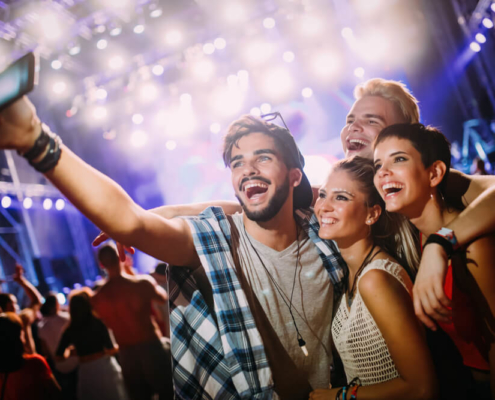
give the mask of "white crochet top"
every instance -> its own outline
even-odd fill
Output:
[[[375,384],[393,379],[399,376],[384,339],[377,325],[366,306],[359,292],[359,281],[369,270],[378,269],[388,272],[400,282],[411,296],[413,284],[406,271],[398,264],[389,260],[378,259],[372,262],[364,268],[358,279],[356,291],[349,311],[347,307],[347,300],[345,294],[342,298],[332,324],[332,333],[335,346],[338,351],[343,363],[348,382],[358,376],[363,386]]]

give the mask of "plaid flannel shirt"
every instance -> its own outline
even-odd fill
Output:
[[[235,272],[235,267],[230,248],[230,225],[222,209],[218,207],[210,207],[196,217],[186,218],[192,232],[197,253],[211,285],[213,294],[214,310],[209,308],[189,269],[181,267],[172,267],[169,288],[171,311],[171,348],[173,363],[173,376],[176,396],[181,399],[271,399],[273,395],[273,380],[261,338]],[[295,214],[297,220],[315,244],[333,285],[335,295],[339,296],[343,289],[343,279],[346,267],[334,243],[320,239],[318,235],[319,226],[316,218],[311,210],[297,210]]]

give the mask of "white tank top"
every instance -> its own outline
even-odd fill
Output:
[[[338,351],[343,363],[348,382],[358,376],[363,386],[375,384],[397,378],[399,374],[392,359],[384,339],[377,325],[365,304],[359,292],[359,280],[369,271],[375,269],[386,271],[397,279],[412,296],[413,283],[404,268],[398,264],[389,260],[378,259],[372,262],[364,268],[358,279],[356,291],[350,311],[347,307],[346,296],[342,296],[340,303],[332,324],[332,334],[335,346]]]

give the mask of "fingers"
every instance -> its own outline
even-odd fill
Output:
[[[427,327],[433,331],[437,331],[437,327],[434,321],[427,316],[423,309],[421,301],[419,297],[421,297],[415,295],[413,299],[415,313],[418,319]]]
[[[119,258],[121,262],[125,262],[126,258],[125,250],[124,246],[120,243],[116,242],[118,243],[116,243],[119,256]]]
[[[438,278],[434,280],[432,289],[436,297],[436,298],[441,304],[444,308],[448,310],[448,314],[450,317],[451,313],[452,302],[446,295],[444,289],[443,283],[443,279],[439,276]]]
[[[135,254],[135,250],[134,247],[126,246],[124,246],[125,251],[132,255]]]
[[[109,237],[106,233],[102,232],[100,232],[100,233],[93,241],[92,245],[96,247],[97,246],[98,246],[105,241],[109,239]]]

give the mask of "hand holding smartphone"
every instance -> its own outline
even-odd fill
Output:
[[[32,91],[37,80],[36,71],[36,67],[37,61],[35,55],[31,52],[22,57],[7,67],[4,71],[0,73],[0,111],[6,108],[20,98],[31,91]]]

